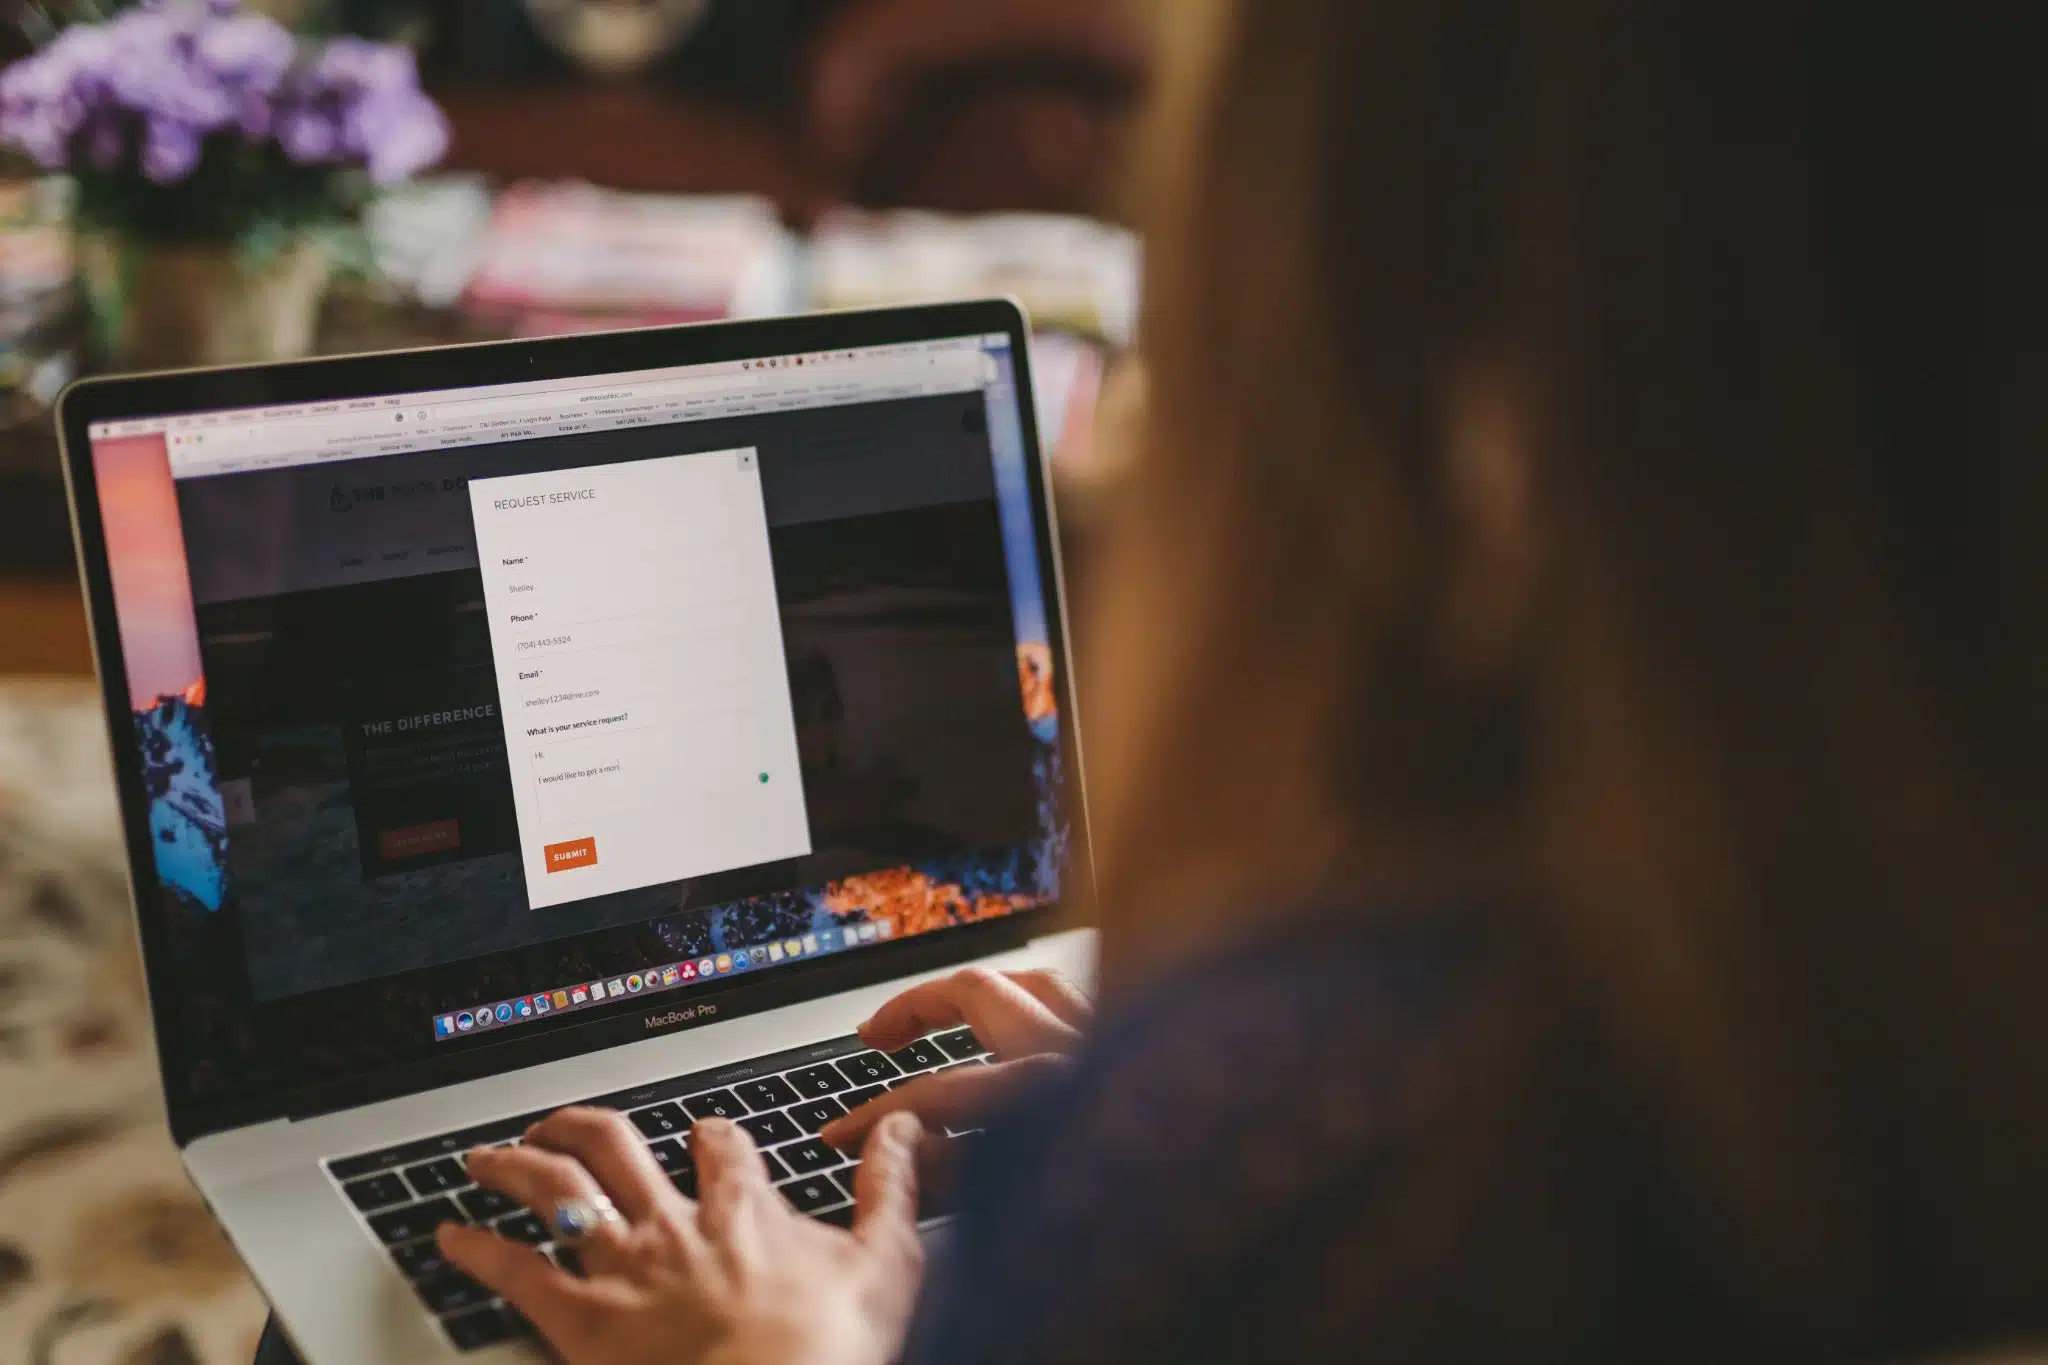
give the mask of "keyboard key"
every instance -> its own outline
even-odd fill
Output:
[[[988,1051],[968,1028],[937,1037],[933,1040],[942,1051],[956,1060],[964,1060],[979,1056]]]
[[[398,1150],[386,1150],[333,1160],[328,1163],[328,1171],[336,1180],[347,1181],[401,1164],[405,1158],[404,1153]]]
[[[763,1079],[742,1083],[733,1087],[736,1094],[751,1108],[756,1111],[780,1109],[796,1102],[799,1098],[795,1091],[780,1077],[771,1076]]]
[[[649,1140],[679,1135],[687,1131],[691,1121],[677,1104],[669,1103],[633,1112],[630,1117],[635,1125]]]
[[[437,1274],[449,1267],[433,1240],[429,1239],[390,1247],[391,1258],[409,1279],[418,1279]]]
[[[408,1207],[372,1215],[367,1220],[372,1232],[385,1244],[415,1241],[432,1235],[434,1229],[444,1222],[466,1222],[465,1218],[452,1201],[444,1197]]]
[[[692,1167],[671,1174],[671,1182],[679,1193],[687,1198],[696,1199],[698,1192],[697,1171]]]
[[[856,1211],[852,1204],[843,1204],[836,1207],[823,1210],[812,1214],[817,1221],[845,1229],[851,1229]]]
[[[586,1275],[579,1250],[574,1246],[557,1245],[548,1253],[554,1261],[564,1272],[580,1278]]]
[[[737,1120],[748,1112],[745,1106],[730,1090],[720,1090],[686,1098],[682,1105],[694,1119],[700,1120],[713,1117]]]
[[[467,1312],[443,1319],[443,1325],[457,1350],[472,1351],[512,1339],[517,1331],[508,1312],[498,1308],[485,1308],[477,1311]]]
[[[838,1066],[844,1075],[857,1087],[883,1082],[900,1074],[900,1070],[889,1059],[879,1052],[870,1051],[839,1061]]]
[[[818,1096],[834,1094],[855,1088],[836,1068],[829,1064],[821,1064],[789,1073],[786,1079],[802,1096],[814,1098]]]
[[[481,1223],[519,1210],[521,1206],[517,1200],[502,1192],[484,1187],[475,1187],[464,1191],[457,1196],[457,1202],[471,1221]]]
[[[841,1101],[849,1112],[888,1093],[888,1086],[879,1084],[864,1087],[841,1096]]]
[[[844,1156],[816,1136],[799,1142],[780,1148],[776,1151],[797,1175],[807,1175],[843,1164]]]
[[[844,1195],[829,1179],[822,1176],[814,1176],[785,1183],[777,1187],[795,1210],[800,1213],[809,1214],[844,1201]]]
[[[802,1102],[788,1109],[786,1114],[805,1132],[814,1133],[831,1121],[844,1114],[846,1110],[838,1100],[826,1097]]]
[[[405,1177],[415,1192],[422,1198],[459,1189],[471,1183],[461,1165],[452,1158],[444,1158],[405,1169]]]
[[[891,1061],[902,1071],[909,1072],[928,1070],[943,1064],[948,1059],[931,1040],[921,1039],[889,1055]]]
[[[671,1174],[689,1168],[693,1163],[690,1155],[679,1140],[670,1139],[651,1144],[648,1149],[662,1169]]]
[[[758,1146],[765,1148],[802,1137],[802,1130],[784,1113],[770,1112],[751,1116],[740,1121],[739,1126],[750,1135]]]
[[[430,1310],[439,1316],[488,1303],[492,1297],[490,1291],[460,1272],[451,1269],[415,1282],[414,1290]]]
[[[771,1183],[789,1178],[791,1171],[772,1151],[761,1151],[760,1156],[769,1176]]]
[[[352,1182],[343,1187],[344,1192],[358,1209],[367,1212],[391,1205],[410,1201],[414,1196],[395,1174],[381,1174]]]
[[[855,1179],[862,1163],[855,1161],[837,1170],[831,1172],[830,1178],[841,1187],[849,1199],[855,1198]]]
[[[552,1236],[551,1229],[533,1212],[522,1212],[500,1220],[493,1225],[493,1230],[501,1236],[511,1240],[537,1246],[549,1242]]]
[[[922,1075],[914,1075],[893,1080],[887,1083],[886,1089],[891,1090],[900,1089],[922,1078]]]

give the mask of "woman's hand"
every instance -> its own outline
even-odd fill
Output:
[[[852,1150],[887,1115],[908,1110],[933,1130],[975,1128],[989,1109],[1027,1083],[1064,1064],[1082,1040],[1082,1032],[1093,1020],[1093,1005],[1065,976],[1046,970],[1004,973],[983,967],[971,967],[913,988],[894,998],[857,1030],[863,1042],[880,1051],[892,1052],[937,1029],[966,1024],[994,1056],[991,1065],[960,1067],[917,1079],[827,1125],[819,1136],[842,1151]]]
[[[532,1128],[524,1146],[478,1149],[468,1158],[471,1176],[549,1218],[565,1202],[609,1195],[624,1220],[601,1228],[579,1246],[586,1278],[569,1275],[536,1251],[477,1228],[448,1225],[438,1232],[443,1255],[528,1317],[568,1365],[756,1365],[884,1365],[898,1353],[918,1289],[923,1260],[916,1228],[916,1150],[920,1127],[909,1114],[872,1128],[856,1178],[856,1211],[850,1233],[796,1214],[772,1187],[752,1140],[729,1121],[705,1120],[694,1127],[689,1145],[698,1171],[700,1200],[681,1197],[626,1119],[611,1111],[570,1108]]]

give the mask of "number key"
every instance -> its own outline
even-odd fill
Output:
[[[784,1080],[777,1076],[770,1076],[758,1080],[742,1083],[733,1087],[736,1094],[755,1111],[780,1109],[796,1102],[799,1097]]]
[[[789,1073],[787,1079],[800,1094],[806,1097],[814,1097],[839,1093],[855,1087],[831,1064],[820,1064]]]
[[[366,1212],[390,1205],[405,1202],[413,1197],[403,1182],[394,1174],[387,1173],[352,1182],[343,1187],[345,1193],[357,1208]]]
[[[883,1082],[900,1074],[899,1070],[889,1059],[878,1052],[871,1051],[842,1060],[838,1064],[841,1071],[857,1086],[865,1086]]]
[[[409,1168],[405,1172],[406,1180],[422,1198],[462,1188],[470,1183],[460,1164],[452,1158],[442,1158]]]
[[[889,1055],[892,1062],[905,1072],[929,1070],[944,1064],[947,1058],[930,1039],[920,1039]]]
[[[713,1117],[729,1119],[738,1119],[747,1113],[746,1108],[730,1090],[720,1090],[687,1098],[683,1102],[684,1107],[692,1117],[699,1120]]]
[[[687,1131],[690,1124],[682,1109],[674,1103],[668,1103],[633,1112],[629,1117],[644,1136],[651,1140],[678,1135]]]

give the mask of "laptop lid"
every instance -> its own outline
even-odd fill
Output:
[[[1020,311],[991,302],[558,339],[80,383],[59,404],[60,433],[117,774],[165,1089],[177,1138],[466,1080],[921,970],[1024,942],[1087,866],[1055,550]]]

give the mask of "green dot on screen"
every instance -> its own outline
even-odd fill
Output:
[[[768,773],[764,772],[759,774],[759,782],[766,784],[770,779]]]

